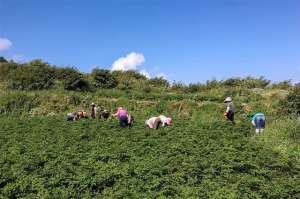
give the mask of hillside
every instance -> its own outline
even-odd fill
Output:
[[[86,75],[72,68],[53,66],[39,60],[21,64],[5,61],[0,62],[0,125],[0,198],[168,198],[300,198],[300,147],[299,143],[300,133],[299,115],[300,111],[300,86],[286,81],[274,84],[262,77],[233,78],[219,81],[215,80],[186,85],[179,82],[171,83],[161,78],[148,79],[134,71],[112,73],[102,69],[96,69]],[[119,106],[125,106],[137,121],[132,128],[120,129],[116,118],[111,118],[107,121],[90,119],[68,122],[64,119],[68,112],[85,110],[89,112],[91,101],[112,112]],[[161,111],[174,119],[174,125],[156,130],[152,130],[144,128],[144,121],[151,116],[156,115]],[[267,119],[267,127],[263,134],[256,136],[248,116],[256,112],[265,112]],[[224,120],[223,114],[225,107],[223,101],[226,96],[233,97],[236,108],[236,126]]]

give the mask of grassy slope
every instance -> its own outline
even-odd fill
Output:
[[[264,137],[253,137],[251,128],[247,122],[242,120],[234,127],[220,119],[201,121],[203,114],[193,119],[198,122],[192,125],[190,121],[183,121],[182,125],[175,121],[175,126],[155,131],[143,128],[143,121],[139,119],[133,129],[118,129],[116,121],[99,122],[99,121],[84,120],[71,123],[65,121],[59,116],[44,118],[31,118],[1,117],[0,122],[2,126],[0,130],[0,196],[4,197],[51,198],[80,198],[84,197],[139,198],[168,197],[189,198],[294,198],[299,197],[299,154],[277,150],[271,145],[264,141]],[[293,146],[299,146],[295,142]]]

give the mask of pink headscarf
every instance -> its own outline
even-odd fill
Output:
[[[171,125],[172,124],[172,120],[169,116],[168,118],[166,118],[165,122],[167,125]]]

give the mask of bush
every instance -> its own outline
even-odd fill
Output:
[[[142,90],[144,91],[142,92],[149,93],[153,90],[152,89],[149,85],[145,85]]]
[[[223,84],[224,85],[228,87],[236,87],[241,86],[247,88],[265,88],[268,84],[269,86],[270,80],[267,80],[262,76],[258,78],[254,78],[254,77],[249,76],[243,79],[241,78],[230,78],[222,82]]]
[[[286,107],[287,112],[291,114],[295,114],[299,116],[300,114],[300,84],[297,84],[292,91],[291,91],[283,102],[284,107]]]
[[[13,70],[10,70],[8,74],[9,84],[9,85],[12,89],[25,90],[34,90],[47,89],[51,87],[54,83],[54,74],[51,68],[47,63],[43,62],[40,60],[35,60],[27,64],[20,65]]]
[[[0,81],[6,81],[8,80],[8,76],[10,72],[11,73],[19,67],[19,64],[12,62],[5,62],[0,60]]]
[[[271,88],[276,89],[282,89],[287,90],[293,87],[292,86],[291,80],[286,80],[284,81],[280,81],[282,82],[275,83],[271,85]]]
[[[161,77],[156,77],[154,78],[153,78],[149,80],[148,81],[149,84],[154,86],[163,87],[169,87],[169,82],[163,78]]]
[[[124,81],[122,82],[118,85],[118,89],[123,90],[132,90],[134,88],[133,85],[134,83],[131,81]]]
[[[117,82],[116,80],[111,74],[109,70],[98,69],[94,69],[91,74],[93,83],[93,87],[94,86],[97,88],[115,88],[117,86]]]
[[[28,95],[21,93],[11,93],[13,94],[8,94],[0,98],[0,114],[14,113],[18,113],[29,112],[32,108],[36,107],[39,103],[37,96],[33,95]]]
[[[176,91],[183,91],[185,87],[185,85],[181,82],[173,82],[172,87],[171,85],[171,90]]]
[[[1,55],[0,59],[0,63],[7,63],[7,60],[3,57]]]
[[[143,75],[136,71],[130,70],[128,71],[113,71],[112,74],[117,80],[119,82],[123,80],[146,80],[147,78]]]
[[[89,83],[83,78],[83,74],[82,74],[75,69],[73,68],[68,67],[64,68],[57,68],[55,73],[57,79],[62,81],[64,86],[64,89],[69,90],[79,90],[77,91],[84,90],[89,90]]]

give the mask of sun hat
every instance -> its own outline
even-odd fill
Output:
[[[225,97],[227,98],[223,101],[226,102],[231,102],[232,100],[232,98],[230,97]]]

